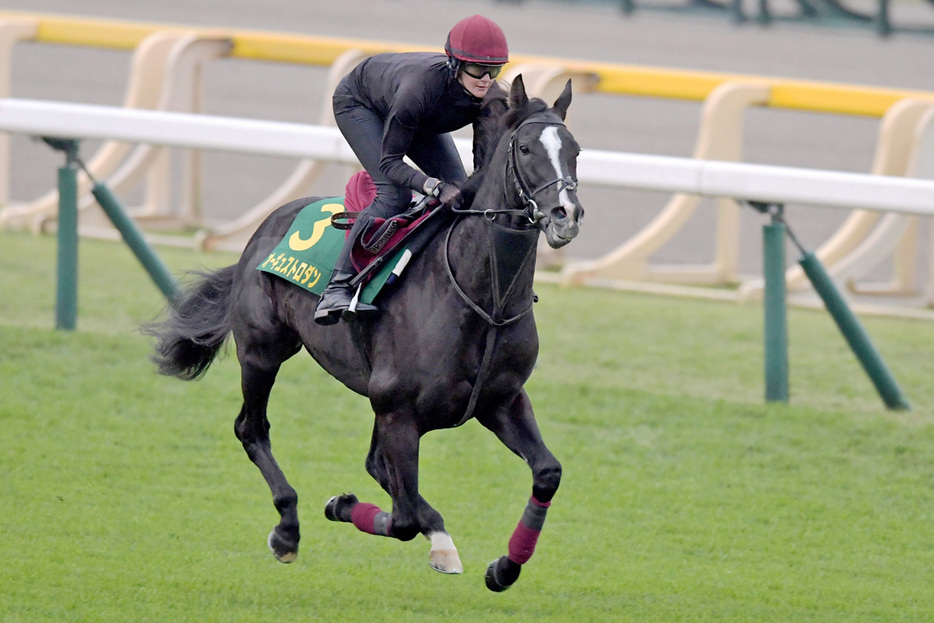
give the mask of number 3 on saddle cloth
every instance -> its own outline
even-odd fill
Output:
[[[328,197],[307,205],[298,213],[284,238],[256,269],[278,276],[319,295],[324,291],[346,238],[345,230],[349,230],[355,216],[372,202],[376,194],[376,189],[369,175],[364,170],[354,175],[347,184],[344,197]],[[437,205],[437,200],[421,200],[406,212],[390,219],[375,219],[369,230],[363,233],[352,251],[351,257],[358,272],[353,284],[364,283],[359,300],[371,304],[384,286],[395,281],[411,258],[437,231],[446,219],[429,217],[443,212],[430,209]]]

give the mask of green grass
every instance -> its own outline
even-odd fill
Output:
[[[362,469],[373,419],[366,402],[320,371],[306,355],[284,365],[270,407],[275,454],[299,493],[303,533],[299,560],[289,567],[273,561],[264,540],[277,518],[268,489],[231,433],[239,406],[238,366],[231,356],[217,363],[201,382],[186,383],[153,375],[148,340],[134,331],[162,307],[158,292],[124,246],[81,240],[79,331],[53,331],[55,239],[3,233],[0,237],[0,483],[0,622],[68,621],[530,621],[934,621],[934,372],[934,324],[868,317],[863,322],[912,405],[911,412],[888,413],[826,313],[790,311],[791,405],[763,405],[761,308],[541,285],[536,313],[542,342],[540,362],[528,386],[543,434],[566,470],[535,556],[514,588],[500,595],[488,592],[481,578],[487,562],[502,554],[531,489],[528,469],[476,423],[424,437],[421,455],[421,491],[444,515],[467,570],[463,576],[443,576],[428,569],[428,543],[375,538],[323,519],[323,502],[343,490],[388,507],[388,500]],[[231,263],[233,256],[159,249],[173,271]]]

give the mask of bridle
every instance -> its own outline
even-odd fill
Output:
[[[513,186],[523,209],[512,208],[479,210],[475,209],[453,209],[455,213],[462,215],[473,214],[483,215],[489,224],[487,230],[490,237],[490,260],[493,277],[492,290],[493,308],[489,313],[470,298],[457,282],[452,269],[449,254],[449,247],[455,223],[449,228],[444,244],[444,260],[450,282],[463,301],[488,324],[488,328],[482,357],[464,415],[454,426],[460,426],[472,417],[483,386],[487,379],[499,330],[518,321],[531,312],[535,297],[521,311],[510,317],[503,316],[508,299],[516,283],[516,277],[530,262],[534,262],[537,233],[533,234],[534,227],[545,215],[534,198],[545,189],[558,185],[558,191],[576,189],[577,181],[569,177],[560,177],[547,182],[530,192],[518,164],[515,139],[521,129],[527,125],[537,124],[564,126],[562,121],[548,118],[543,114],[535,114],[524,120],[513,130],[509,140],[507,164],[505,170],[504,189]],[[498,267],[496,237],[513,235],[523,239],[524,256],[505,288],[498,282]],[[524,216],[530,226],[516,230],[495,221],[497,215]],[[510,169],[512,179],[510,184]]]
[[[518,163],[516,138],[520,130],[527,125],[544,125],[565,127],[563,121],[546,118],[544,114],[536,114],[522,121],[511,133],[507,150],[508,156],[507,165],[504,170],[505,182],[505,187],[513,186],[519,201],[522,205],[522,209],[507,208],[499,209],[455,209],[454,212],[460,214],[481,214],[492,220],[498,215],[525,216],[530,224],[535,225],[546,216],[539,206],[535,198],[538,194],[552,186],[558,185],[558,194],[563,190],[575,191],[579,182],[570,177],[558,177],[547,182],[530,191]]]
[[[545,216],[544,212],[540,209],[535,199],[537,194],[557,184],[559,193],[563,190],[576,190],[578,182],[570,177],[559,177],[545,183],[530,192],[527,184],[518,165],[517,147],[515,139],[520,129],[527,125],[540,124],[538,125],[566,126],[563,122],[550,119],[538,118],[534,115],[519,124],[511,136],[508,148],[509,158],[505,175],[509,175],[509,169],[512,169],[512,180],[519,199],[522,203],[531,223],[535,224]]]
[[[572,190],[577,189],[577,181],[569,177],[559,177],[542,184],[530,192],[518,163],[516,137],[523,127],[534,124],[565,127],[563,121],[547,113],[536,113],[522,121],[511,133],[507,150],[504,187],[508,188],[510,184],[515,188],[518,199],[523,205],[522,209],[509,208],[497,209],[451,209],[457,215],[483,215],[489,224],[491,268],[496,275],[498,247],[494,240],[503,235],[495,233],[511,231],[529,237],[537,224],[544,216],[534,198],[542,191],[556,185],[559,193],[563,189]],[[502,327],[516,322],[531,311],[531,304],[516,315],[507,318],[502,315],[515,282],[500,288],[494,283],[494,309],[489,313],[478,306],[463,290],[454,277],[449,256],[450,241],[455,228],[456,220],[448,230],[444,244],[444,257],[448,276],[456,291],[467,304],[492,327]],[[517,228],[495,221],[498,215],[523,216],[527,219],[527,226]],[[521,246],[525,247],[525,258],[523,265],[534,256],[536,238],[530,238]]]

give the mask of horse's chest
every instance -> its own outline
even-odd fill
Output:
[[[378,375],[389,384],[379,383],[384,395],[398,401],[395,408],[411,408],[430,424],[429,428],[440,428],[452,426],[462,420],[472,400],[476,408],[490,409],[505,401],[511,400],[519,391],[531,373],[536,359],[538,342],[533,328],[532,333],[511,331],[507,328],[496,330],[495,339],[489,340],[491,328],[479,331],[456,345],[440,338],[433,346],[426,345],[406,366],[396,358],[389,366],[393,371]]]

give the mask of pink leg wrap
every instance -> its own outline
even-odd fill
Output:
[[[389,514],[383,511],[375,505],[370,503],[358,503],[352,510],[351,517],[353,525],[361,531],[371,534],[386,536],[390,536],[391,518]]]
[[[533,495],[528,503],[522,517],[510,539],[508,549],[508,556],[511,561],[518,564],[525,564],[533,554],[544,523],[545,517],[550,503],[540,503]]]

